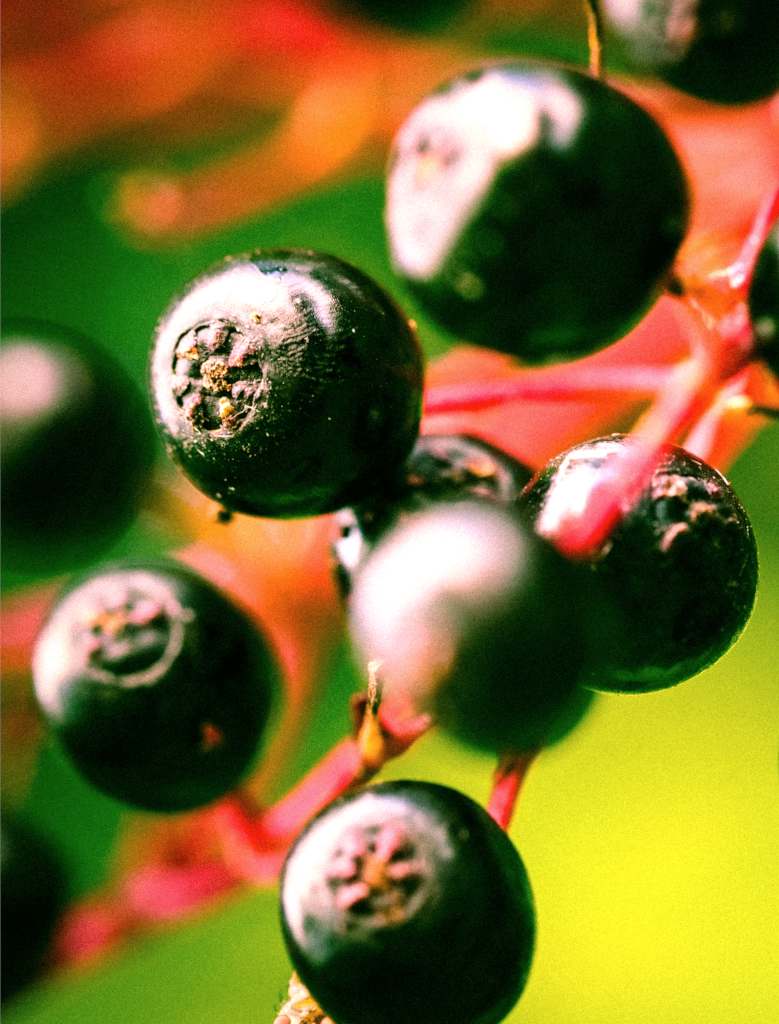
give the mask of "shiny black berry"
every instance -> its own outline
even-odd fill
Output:
[[[740,104],[768,97],[779,88],[779,4],[774,0],[602,0],[603,15],[609,34],[637,70],[655,75],[693,96],[723,104]]]
[[[429,435],[419,438],[400,476],[384,494],[376,495],[360,506],[341,510],[334,518],[338,535],[333,545],[336,576],[343,594],[349,594],[353,575],[377,541],[390,527],[410,514],[438,502],[448,502],[471,498],[482,499],[504,505],[515,503],[521,491],[532,475],[528,468],[504,452],[483,441],[464,435]]]
[[[304,516],[330,511],[363,499],[399,469],[417,437],[423,366],[418,342],[406,317],[379,286],[360,271],[334,257],[306,251],[268,250],[226,260],[195,281],[172,305],[158,324],[151,365],[152,394],[157,420],[170,454],[199,488],[229,509],[267,516]]]
[[[408,517],[381,539],[356,577],[349,607],[354,642],[363,661],[377,660],[387,695],[408,698],[417,710],[430,711],[438,721],[468,743],[494,751],[522,751],[543,745],[580,702],[577,684],[585,659],[584,617],[579,596],[579,572],[508,511],[487,503],[463,502],[431,507]]]
[[[2,908],[2,997],[4,1001],[35,979],[42,967],[54,928],[66,902],[66,875],[61,859],[50,843],[29,824],[17,816],[3,812],[0,828],[0,852]]]
[[[511,353],[531,363],[578,356],[597,350],[626,333],[656,296],[684,234],[688,211],[687,187],[677,157],[659,126],[645,111],[615,89],[583,73],[520,62],[477,70],[453,80],[423,100],[412,112],[395,139],[388,176],[386,221],[393,264],[422,305],[443,325],[460,337]]]
[[[286,862],[281,885],[282,925],[289,954],[299,975],[321,1007],[339,1024],[407,1024],[414,1021],[437,1024],[496,1024],[509,1012],[524,988],[533,953],[535,923],[531,891],[522,861],[507,836],[479,806],[457,791],[431,783],[406,781],[381,784],[337,801],[316,818],[297,841]]]
[[[251,765],[269,716],[276,677],[275,662],[262,636],[246,615],[206,581],[172,562],[119,565],[94,573],[69,590],[54,607],[38,639],[32,663],[36,695],[49,722],[76,767],[95,786],[114,798],[149,810],[178,811],[208,803],[232,788]]]
[[[760,253],[748,297],[749,311],[754,331],[757,353],[779,378],[779,223],[777,223],[769,235]]]
[[[757,586],[757,559],[755,539],[747,514],[727,481],[715,469],[682,449],[669,447],[644,494],[589,562],[591,585],[610,597],[615,617],[610,630],[604,630],[599,655],[588,674],[587,683],[597,689],[636,692],[666,688],[689,678],[713,663],[735,642],[750,616]],[[582,443],[552,460],[525,492],[526,507],[541,535],[554,536],[560,519],[607,473],[628,440],[620,434]]]
[[[52,325],[31,321],[5,324],[0,352],[0,426],[2,430],[3,554],[6,568],[23,573],[52,575],[94,559],[120,536],[136,514],[152,460],[153,432],[149,415],[140,393],[110,354],[78,336]]]

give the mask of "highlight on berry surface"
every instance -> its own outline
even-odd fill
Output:
[[[745,104],[771,96],[779,87],[779,9],[773,0],[661,0],[600,0],[608,35],[621,49],[636,70],[658,76],[680,90],[705,100],[723,104]]]
[[[585,659],[587,615],[577,597],[578,571],[524,526],[515,513],[490,504],[465,501],[434,506],[408,517],[382,538],[357,575],[349,606],[352,635],[360,657],[380,662],[386,698],[409,702],[415,711],[427,712],[466,741],[494,752],[525,751],[542,745],[578,701],[578,685]]]
[[[401,1024],[412,1019],[447,1024],[455,1019],[466,1024],[497,1024],[513,1006],[524,988],[533,954],[535,919],[531,890],[522,861],[508,837],[477,804],[456,790],[426,782],[400,781],[374,786],[334,803],[310,824],[293,846],[285,865],[281,883],[282,924],[287,947],[298,974],[323,1010],[343,1024],[372,1020],[378,1024]]]
[[[684,235],[688,213],[687,181],[672,147],[654,118],[616,89],[581,72],[524,61],[479,68],[446,83],[419,103],[397,133],[390,160],[385,216],[392,263],[423,307],[456,336],[514,354],[531,363],[583,356],[623,336],[657,296]]]
[[[665,688],[691,677],[718,659],[734,643],[750,617],[757,586],[757,555],[755,539],[747,513],[723,475],[679,447],[666,449],[645,490],[625,512],[605,542],[589,556],[591,585],[606,590],[617,622],[611,633],[606,632],[586,679],[596,689],[636,692]],[[629,437],[615,435],[582,443],[552,460],[526,489],[522,502],[538,533],[552,541],[571,512],[619,466],[619,453],[632,443]]]
[[[151,386],[156,419],[169,453],[199,488],[230,510],[273,516],[316,515],[364,498],[395,474],[414,442],[419,423],[423,357],[411,325],[389,296],[363,272],[332,256],[307,251],[269,250],[227,259],[192,283],[159,320],[151,361]]]
[[[206,581],[179,565],[164,562],[116,565],[94,572],[71,587],[55,605],[37,641],[32,664],[36,695],[48,722],[71,760],[91,783],[115,798],[149,810],[176,811],[204,805],[231,790],[250,767],[267,724],[277,680],[274,657],[252,622]]]
[[[0,355],[0,425],[2,429],[3,557],[6,569],[47,576],[91,562],[120,538],[140,510],[143,491],[148,485],[153,459],[151,423],[139,390],[110,351],[69,330],[40,320],[5,320]]]
[[[335,518],[336,535],[332,545],[335,574],[342,593],[348,594],[354,576],[377,541],[396,523],[432,504],[474,498],[509,507],[518,500],[520,491],[532,475],[529,469],[506,453],[483,441],[464,435],[427,435],[420,437],[406,462],[404,470],[385,492],[378,493],[361,505],[339,511]]]

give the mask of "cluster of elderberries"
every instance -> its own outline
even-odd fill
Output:
[[[228,513],[288,517],[337,512],[333,556],[356,650],[374,676],[366,722],[382,702],[400,722],[425,718],[511,763],[566,734],[583,718],[592,690],[643,692],[672,686],[700,672],[730,648],[749,618],[758,579],[755,542],[746,512],[718,470],[664,438],[679,435],[712,387],[759,357],[777,371],[779,233],[764,216],[748,293],[750,344],[727,338],[697,375],[676,420],[641,432],[591,439],[559,455],[535,476],[514,458],[471,436],[418,436],[424,384],[423,358],[412,322],[378,284],[340,258],[311,251],[275,249],[227,259],[194,281],[159,320],[150,364],[154,414],[168,452],[196,485]],[[689,200],[684,173],[662,129],[641,107],[595,76],[544,65],[515,62],[477,69],[450,82],[418,104],[397,135],[388,173],[386,221],[393,266],[434,319],[460,336],[535,364],[575,359],[623,337],[667,284],[687,223]],[[502,828],[506,813],[489,814],[460,792],[432,783],[402,782],[354,789],[321,812],[297,839],[287,859],[281,882],[282,925],[291,959],[311,998],[339,1024],[399,1024],[411,1020],[491,1024],[504,1018],[521,994],[532,960],[536,917],[523,861]],[[201,806],[230,792],[250,768],[268,723],[278,672],[269,646],[252,622],[206,581],[172,562],[116,564],[77,580],[54,607],[36,645],[33,680],[44,714],[77,768],[99,789],[136,807],[173,812]],[[119,403],[98,381],[88,415],[104,427],[95,452],[105,451]],[[3,350],[9,371],[29,365],[35,329],[27,326]],[[19,503],[29,510],[30,428],[19,470]],[[61,338],[47,353],[68,368]],[[118,478],[137,480],[143,456]],[[15,501],[14,466],[5,483]]]

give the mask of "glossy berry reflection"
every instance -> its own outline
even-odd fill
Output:
[[[418,1020],[432,1024],[496,1024],[508,1013],[524,988],[533,952],[535,924],[531,892],[522,861],[508,837],[476,803],[456,791],[426,782],[395,782],[376,786],[337,801],[312,822],[293,847],[285,866],[281,888],[282,922],[288,951],[298,973],[324,1011],[341,1024],[403,1024]]]
[[[688,198],[680,164],[661,129],[645,111],[615,89],[583,73],[520,62],[475,71],[459,77],[424,99],[408,117],[395,139],[387,183],[386,220],[392,262],[422,305],[456,336],[517,355],[530,363],[574,357],[599,349],[627,332],[656,296],[686,229]]]
[[[275,663],[264,640],[248,617],[203,579],[172,563],[140,563],[109,568],[92,574],[66,593],[54,608],[38,640],[33,665],[36,695],[49,723],[78,770],[99,789],[120,800],[149,810],[176,811],[206,804],[235,786],[253,761],[269,715],[276,678]]]
[[[584,662],[584,626],[586,618],[578,597],[578,572],[507,510],[473,501],[432,507],[408,517],[381,539],[357,576],[349,607],[352,633],[361,661],[378,661],[387,696],[408,699],[416,710],[430,711],[438,721],[468,742],[492,751],[520,751],[542,746],[580,704],[577,682]]]
[[[779,5],[773,0],[602,0],[604,18],[611,37],[621,48],[634,68],[644,73],[654,74],[693,96],[724,104],[746,103],[770,96],[779,88]]]
[[[29,574],[51,575],[93,560],[121,536],[137,512],[152,460],[153,428],[142,398],[120,365],[107,351],[64,329],[36,321],[9,322],[4,326],[0,360],[0,426],[2,430],[3,557],[6,568]]]
[[[604,631],[602,646],[587,680],[596,689],[640,692],[672,686],[696,674],[718,659],[739,636],[751,613],[757,587],[757,558],[755,538],[746,512],[723,475],[681,448],[669,447],[639,501],[628,511],[590,563],[590,584],[610,596],[615,617],[611,632]],[[628,438],[618,435],[582,443],[550,461],[525,493],[526,506],[540,534],[553,538],[558,524],[598,481],[606,478]]]
[[[334,257],[305,251],[271,250],[226,260],[192,283],[165,314],[158,325],[151,366],[152,392],[157,420],[169,453],[199,488],[229,509],[267,516],[303,516],[330,511],[363,498],[398,470],[417,437],[423,371],[420,349],[406,317],[381,288],[359,270]]]
[[[352,578],[380,537],[396,523],[412,513],[434,504],[473,498],[508,506],[516,502],[521,491],[532,475],[528,468],[508,454],[481,440],[463,435],[426,435],[418,440],[401,474],[385,492],[356,507],[342,510],[335,517],[337,536],[332,546],[337,580],[343,593],[350,592]]]

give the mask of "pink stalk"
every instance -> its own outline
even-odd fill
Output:
[[[759,208],[747,237],[735,261],[723,272],[730,287],[736,290],[748,288],[752,278],[759,253],[774,225],[779,218],[779,186],[767,196]]]
[[[255,822],[256,836],[265,844],[279,844],[291,841],[313,815],[346,791],[360,778],[363,766],[360,751],[356,740],[350,737],[342,740],[285,796],[258,817]]]
[[[530,767],[538,753],[537,749],[523,754],[506,754],[501,757],[496,768],[492,789],[487,807],[487,811],[502,829],[508,830],[513,816],[521,789]]]
[[[668,381],[669,371],[666,367],[640,366],[591,366],[563,365],[550,370],[530,371],[520,370],[515,377],[493,381],[483,381],[462,385],[441,385],[430,389],[425,398],[424,411],[426,415],[449,412],[471,411],[523,400],[569,401],[574,400],[608,398],[618,394],[640,398],[652,397]]]
[[[565,555],[574,558],[584,558],[597,551],[625,512],[634,504],[649,481],[662,455],[664,447],[678,437],[700,414],[703,394],[710,382],[710,369],[698,359],[691,359],[677,366],[656,402],[647,412],[630,436],[631,443],[614,462],[614,472],[593,488],[582,510],[561,521],[554,537],[550,538]]]

